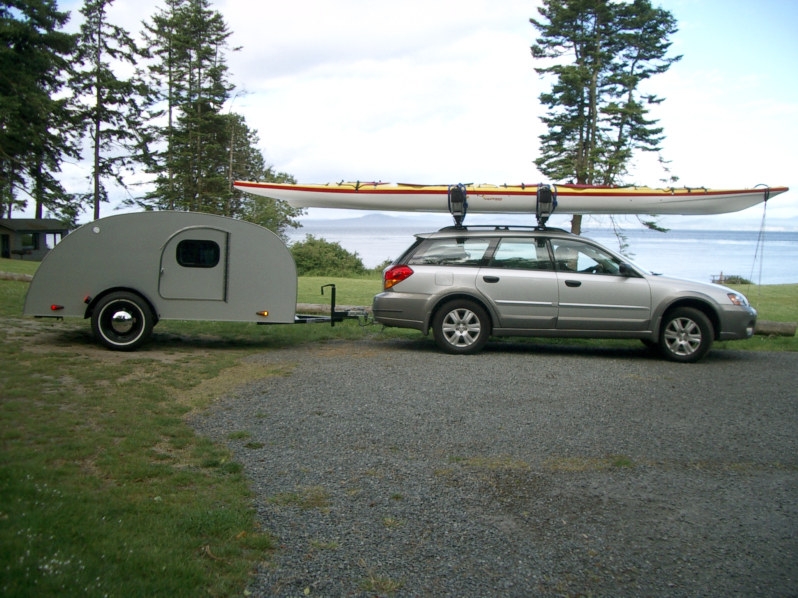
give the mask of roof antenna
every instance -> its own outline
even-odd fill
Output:
[[[466,186],[462,184],[448,186],[448,208],[454,219],[456,228],[464,228],[462,223],[465,217],[467,210],[467,193]]]
[[[536,215],[539,227],[544,228],[548,219],[557,207],[557,191],[555,185],[538,184],[536,195]]]

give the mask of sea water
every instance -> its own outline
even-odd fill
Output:
[[[654,273],[708,282],[721,276],[740,276],[758,284],[779,284],[798,283],[798,232],[769,231],[671,230],[665,233],[639,228],[623,230],[626,246],[622,252],[639,266]],[[309,234],[339,244],[348,251],[357,254],[367,268],[373,268],[388,260],[396,259],[414,240],[414,233],[434,231],[451,223],[446,218],[426,226],[419,221],[407,222],[397,218],[375,215],[338,220],[306,220],[300,229],[289,231],[289,242],[301,241]],[[582,234],[617,252],[621,242],[611,229],[585,228]]]

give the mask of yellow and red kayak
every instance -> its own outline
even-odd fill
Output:
[[[747,189],[612,187],[568,185],[556,185],[557,213],[578,214],[652,214],[695,215],[719,214],[743,210],[787,191],[789,187],[769,187],[763,186]],[[375,182],[346,182],[322,184],[288,184],[235,181],[234,188],[256,195],[285,201],[295,207],[305,207],[414,212],[448,212],[449,185],[422,185]],[[468,213],[535,213],[537,185],[506,185],[466,184]]]

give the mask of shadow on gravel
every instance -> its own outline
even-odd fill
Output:
[[[657,349],[647,347],[636,341],[628,341],[627,344],[616,346],[598,346],[574,343],[570,344],[566,341],[555,342],[491,340],[479,354],[462,356],[464,360],[477,357],[480,354],[507,355],[553,356],[594,357],[608,359],[627,359],[649,360],[666,362]],[[388,348],[405,351],[423,351],[429,353],[445,354],[438,350],[431,338],[424,337],[417,339],[392,339],[378,342]],[[698,364],[718,362],[750,361],[752,352],[746,351],[712,349]]]
[[[562,341],[511,340],[499,339],[488,342],[482,353],[491,354],[592,357],[610,359],[664,360],[656,349],[652,349],[634,341],[619,341],[626,344],[614,346],[610,344],[617,341],[608,341],[609,346],[601,346],[582,344],[577,341]],[[159,332],[156,328],[150,341],[135,352],[145,355],[149,352],[177,350],[233,350],[248,349],[268,351],[296,347],[302,345],[269,335],[255,336],[179,334],[167,331]],[[42,343],[60,347],[71,346],[77,348],[104,349],[95,339],[89,326],[56,324],[49,327],[36,327],[36,333]],[[387,350],[395,350],[430,353],[443,355],[430,337],[420,336],[416,338],[397,338],[353,340],[349,339],[316,341],[308,341],[308,344],[330,344],[338,342],[352,344],[365,343],[374,344]],[[747,351],[713,349],[700,363],[750,361],[752,353]],[[467,360],[476,356],[461,356]]]

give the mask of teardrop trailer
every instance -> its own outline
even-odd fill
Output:
[[[296,266],[289,250],[279,237],[267,229],[251,223],[205,213],[160,211],[113,215],[82,226],[65,237],[42,261],[30,284],[23,311],[27,316],[60,318],[69,317],[89,318],[94,336],[103,345],[112,350],[130,351],[137,349],[149,339],[156,324],[161,320],[198,320],[276,324],[328,322],[332,325],[348,317],[363,317],[363,313],[335,311],[335,289],[331,286],[330,316],[296,315],[297,285]]]

